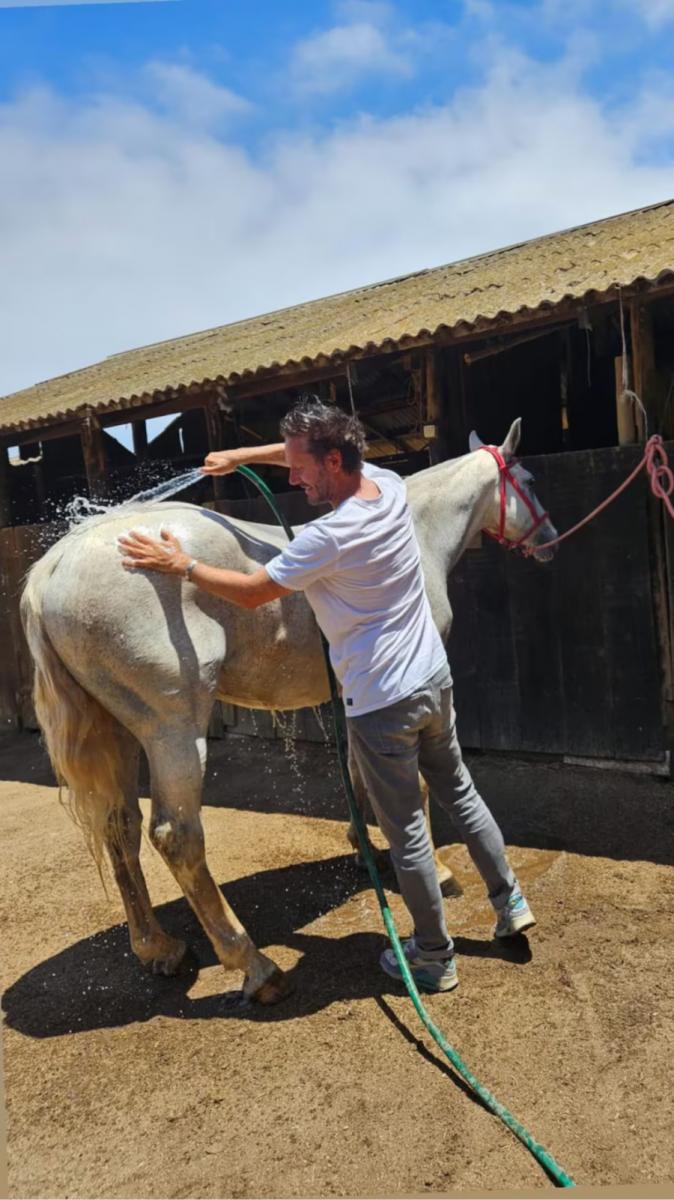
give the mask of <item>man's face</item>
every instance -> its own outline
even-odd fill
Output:
[[[294,436],[285,438],[286,459],[289,465],[289,482],[294,486],[299,486],[304,490],[308,503],[314,506],[331,503],[335,475],[339,473],[341,466],[341,456],[338,451],[330,451],[321,462],[308,450],[306,436]]]

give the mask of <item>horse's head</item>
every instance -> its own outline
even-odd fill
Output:
[[[489,510],[483,531],[511,549],[519,548],[530,553],[536,548],[535,555],[538,561],[549,561],[554,555],[554,548],[545,549],[545,544],[557,538],[557,532],[549,517],[534,492],[534,479],[531,473],[524,468],[515,457],[521,435],[521,418],[517,418],[512,424],[504,442],[500,447],[484,445],[474,430],[470,435],[470,451],[484,450],[493,457],[498,467],[498,482],[494,494],[494,502]]]

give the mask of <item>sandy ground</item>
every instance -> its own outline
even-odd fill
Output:
[[[187,935],[196,958],[177,980],[146,976],[129,953],[119,897],[106,898],[78,834],[61,808],[36,736],[0,741],[0,855],[4,1032],[12,1195],[24,1197],[257,1197],[366,1196],[551,1187],[543,1170],[507,1129],[477,1102],[430,1041],[402,990],[378,971],[377,956],[384,943],[375,899],[347,850],[335,761],[324,747],[304,745],[290,761],[279,744],[233,738],[212,744],[204,817],[211,870],[257,941],[286,968],[296,966],[296,992],[274,1010],[238,1005],[239,976],[223,973],[166,869],[148,845],[142,850],[150,889],[167,929]],[[451,845],[447,857],[464,886],[464,896],[446,901],[460,956],[460,988],[450,995],[429,997],[428,1009],[466,1063],[580,1184],[663,1184],[674,1179],[672,873],[672,783],[541,763],[476,756],[470,766],[500,822],[540,924],[508,948],[491,940],[491,913],[462,845]],[[408,928],[398,894],[389,892],[403,932]],[[435,822],[441,843],[452,839],[442,818]]]

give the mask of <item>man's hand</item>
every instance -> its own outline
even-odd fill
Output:
[[[170,574],[183,575],[186,568],[192,560],[182,549],[181,544],[175,536],[166,530],[161,530],[161,542],[137,531],[131,531],[117,540],[126,557],[121,562],[126,569],[146,569]]]
[[[237,449],[212,452],[208,454],[201,469],[202,473],[206,475],[225,475],[234,472],[243,460]]]

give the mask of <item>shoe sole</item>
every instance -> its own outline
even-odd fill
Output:
[[[532,928],[536,925],[536,921],[530,911],[529,913],[511,918],[508,929],[501,932],[495,931],[495,937],[502,939],[512,937],[524,932]]]
[[[459,982],[458,976],[443,984],[439,984],[435,981],[430,979],[427,980],[418,978],[414,973],[414,969],[410,968],[415,982],[419,990],[426,992],[435,993],[447,992],[453,990],[458,986]],[[392,969],[380,962],[381,969],[391,978],[404,985],[404,980],[401,974],[396,972]]]
[[[439,986],[434,983],[426,983],[415,978],[415,982],[419,990],[428,993],[444,994],[456,989],[460,983],[457,977],[449,983]]]

